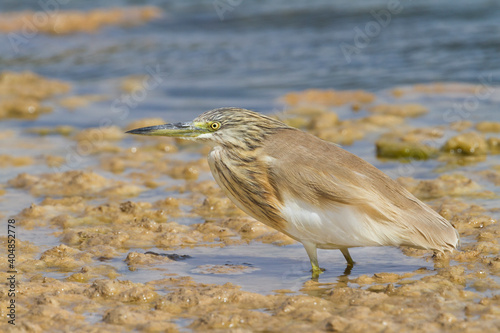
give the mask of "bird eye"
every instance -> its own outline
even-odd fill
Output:
[[[219,129],[221,126],[222,125],[218,122],[214,122],[210,124],[210,126],[211,130],[215,131]]]

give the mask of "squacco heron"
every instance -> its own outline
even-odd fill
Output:
[[[310,259],[313,277],[317,277],[322,271],[318,264],[317,249],[339,249],[347,261],[348,268],[354,264],[348,249],[352,247],[379,246],[406,246],[443,252],[452,251],[459,245],[459,235],[450,223],[374,166],[338,146],[264,115],[240,108],[220,108],[203,113],[191,122],[145,127],[126,132],[133,134],[176,137],[206,142],[213,146],[208,156],[209,166],[216,181],[233,203],[250,216],[302,243]]]

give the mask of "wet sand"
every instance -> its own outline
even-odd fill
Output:
[[[16,327],[1,321],[2,332],[35,332],[54,331],[109,332],[136,330],[149,332],[206,331],[286,331],[301,332],[324,331],[373,332],[492,332],[500,329],[499,188],[500,184],[499,121],[456,121],[434,126],[418,126],[417,119],[433,115],[433,109],[415,102],[430,97],[471,96],[480,86],[453,84],[439,84],[394,88],[391,99],[363,91],[312,90],[287,94],[282,99],[286,111],[273,115],[287,123],[353,150],[375,152],[378,159],[367,153],[360,156],[380,164],[386,172],[455,225],[462,238],[462,250],[445,256],[408,248],[353,249],[352,253],[357,265],[348,273],[339,251],[320,251],[320,263],[327,271],[316,281],[310,280],[309,263],[302,245],[245,215],[227,199],[212,178],[205,158],[208,147],[176,139],[127,136],[124,130],[166,122],[160,119],[140,119],[123,128],[112,126],[79,129],[66,126],[38,127],[23,130],[14,128],[1,134],[3,153],[0,166],[7,177],[0,190],[4,221],[16,220]],[[0,106],[1,117],[35,119],[50,110],[50,103],[60,104],[70,112],[80,112],[107,97],[73,95],[67,83],[25,72],[0,74],[0,93],[11,97]],[[4,281],[9,277],[6,252],[0,251],[0,278]],[[65,148],[70,143],[83,162],[75,168]],[[124,90],[134,81],[134,77],[116,82]],[[0,292],[3,305],[10,300],[5,287]],[[7,237],[0,237],[0,247],[7,249]],[[0,315],[5,318],[9,310],[2,305]],[[78,101],[75,111],[67,101]]]
[[[33,34],[40,33],[54,35],[61,35],[76,34],[81,32],[90,33],[94,33],[108,26],[115,26],[128,27],[142,24],[162,16],[162,12],[160,8],[152,6],[140,7],[109,8],[97,9],[87,11],[71,10],[65,10],[59,9],[59,2],[55,2],[39,6],[44,10],[34,11],[11,12],[0,14],[0,32],[7,33],[11,33],[10,39],[16,43],[25,44],[24,39]]]

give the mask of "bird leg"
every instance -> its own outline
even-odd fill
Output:
[[[348,266],[352,266],[351,267],[354,265],[354,262],[349,253],[348,248],[341,248],[340,250],[342,253],[347,262]]]
[[[317,249],[315,244],[310,242],[303,242],[304,248],[305,248],[310,260],[312,268],[312,277],[313,279],[317,279],[320,274],[323,273],[324,269],[320,268],[318,263],[317,254]]]

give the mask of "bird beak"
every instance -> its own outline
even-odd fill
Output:
[[[201,127],[197,127],[195,123],[189,122],[185,123],[166,124],[155,126],[145,127],[131,130],[126,132],[126,133],[142,135],[157,136],[180,137],[196,137],[204,133],[208,132],[205,128]]]

